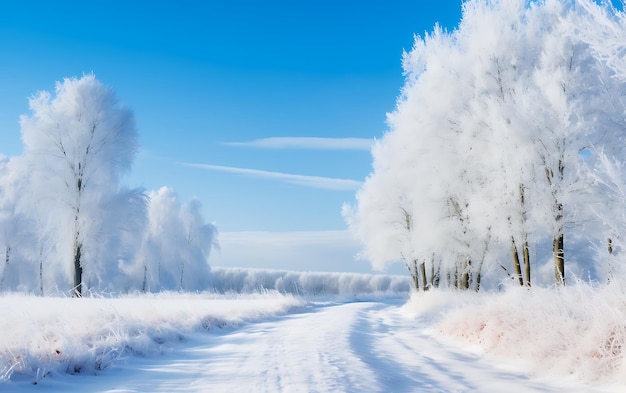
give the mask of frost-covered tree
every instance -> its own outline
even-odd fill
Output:
[[[4,286],[5,276],[11,261],[11,252],[14,247],[16,228],[19,218],[16,212],[17,199],[14,192],[14,180],[11,175],[8,158],[2,157],[2,162],[0,162],[0,235],[5,256],[0,275],[0,291]]]
[[[626,216],[624,215],[626,175],[624,157],[623,133],[626,128],[626,120],[624,116],[625,99],[624,95],[626,78],[626,14],[612,6],[610,2],[598,2],[586,0],[578,0],[579,13],[570,18],[566,27],[569,33],[588,45],[596,60],[595,68],[601,76],[603,92],[609,102],[597,115],[600,133],[597,142],[588,148],[588,155],[595,159],[589,160],[587,174],[591,177],[595,198],[590,198],[588,204],[592,213],[591,222],[595,217],[597,225],[589,225],[589,229],[604,236],[596,240],[596,248],[601,255],[609,254],[609,264],[605,268],[609,280],[619,269],[623,275],[625,270],[615,263],[617,258],[624,264],[624,257],[619,251],[624,249],[626,239],[622,235],[626,227]]]
[[[78,298],[89,292],[123,292],[135,290],[154,291],[166,289],[191,290],[206,290],[210,281],[209,253],[217,244],[217,231],[214,225],[205,223],[200,202],[195,199],[181,205],[175,192],[166,187],[148,194],[141,189],[130,189],[120,185],[120,176],[131,166],[137,147],[137,133],[131,111],[120,105],[112,91],[103,85],[92,74],[79,78],[69,78],[57,83],[54,94],[43,91],[32,97],[29,102],[32,113],[21,117],[21,130],[25,153],[17,157],[0,157],[0,290],[18,290],[45,294],[68,290]]]
[[[160,189],[149,193],[148,218],[148,226],[143,238],[138,259],[139,263],[136,268],[142,272],[143,276],[142,290],[146,291],[171,290],[203,290],[207,288],[210,282],[210,268],[208,261],[211,249],[217,246],[217,231],[215,226],[205,223],[201,213],[201,203],[196,199],[181,205],[177,195],[171,188],[163,187]]]
[[[624,83],[613,78],[587,43],[580,40],[568,27],[581,11],[571,3],[560,1],[491,0],[464,2],[463,18],[456,31],[446,32],[437,27],[432,33],[416,39],[414,47],[404,58],[406,81],[394,112],[389,115],[389,130],[373,149],[373,171],[356,197],[357,206],[345,210],[349,225],[364,245],[364,255],[379,267],[408,255],[410,260],[438,260],[447,284],[463,288],[479,288],[483,272],[505,271],[521,285],[530,285],[531,254],[550,237],[556,283],[563,283],[565,276],[565,231],[572,233],[571,242],[584,237],[576,227],[590,224],[589,202],[602,198],[585,172],[601,156],[590,152],[602,150],[604,146],[620,145],[620,130],[608,121],[625,108],[616,98]],[[411,231],[401,224],[403,211],[411,218]]]
[[[135,273],[134,268],[144,233],[147,229],[147,206],[148,202],[146,194],[140,189],[133,189],[122,188],[117,192],[103,196],[99,203],[100,209],[94,212],[89,223],[90,246],[89,257],[98,263],[91,263],[92,269],[85,274],[84,280],[88,288],[111,291],[125,291],[137,289],[141,280],[141,276]]]
[[[183,226],[185,238],[185,256],[182,258],[180,280],[180,288],[184,288],[197,289],[206,288],[207,284],[204,277],[208,271],[208,259],[212,248],[217,246],[217,230],[214,225],[205,223],[202,214],[202,204],[197,198],[193,198],[182,206],[180,213],[180,219]]]
[[[84,282],[83,270],[99,271],[98,260],[91,254],[96,243],[93,234],[99,232],[97,226],[100,220],[94,220],[104,209],[108,199],[117,192],[120,174],[129,169],[137,149],[137,135],[131,111],[119,105],[114,93],[98,81],[94,75],[86,75],[81,78],[68,78],[56,84],[54,96],[44,90],[32,97],[29,103],[32,114],[21,116],[21,129],[24,146],[24,157],[28,163],[30,171],[30,186],[26,197],[41,205],[40,213],[45,211],[44,228],[54,234],[58,255],[64,267],[73,279],[73,291],[76,296],[81,296]]]
[[[0,290],[16,289],[21,282],[27,281],[27,274],[32,271],[36,271],[35,267],[30,263],[28,259],[32,230],[32,226],[28,216],[21,211],[20,200],[24,192],[25,184],[22,169],[19,164],[19,159],[2,158],[0,162],[0,239],[2,247],[2,266],[0,270]]]
[[[444,112],[454,113],[454,108],[460,111],[463,99],[453,94],[456,89],[453,83],[439,83],[446,80],[446,75],[458,76],[449,66],[459,54],[457,46],[448,34],[437,28],[434,32],[416,43],[413,54],[421,53],[415,56],[406,55],[404,63],[408,78],[397,111],[390,115],[389,123],[397,124],[393,132],[387,133],[373,148],[375,171],[368,179],[357,195],[358,203],[353,212],[346,208],[346,213],[351,227],[364,242],[364,254],[378,268],[382,268],[390,261],[404,260],[410,268],[414,261],[429,263],[440,260],[445,261],[443,266],[429,266],[429,271],[440,271],[445,275],[456,268],[457,251],[464,254],[462,239],[451,235],[448,229],[457,228],[460,221],[451,217],[449,209],[450,190],[445,181],[435,182],[435,178],[446,179],[459,170],[458,161],[450,147],[448,130],[451,124]],[[449,106],[445,107],[440,99],[420,100],[411,92],[420,90],[450,96]],[[422,72],[431,62],[436,64],[430,74]],[[412,113],[408,108],[420,107],[420,112]],[[449,254],[456,254],[452,259],[446,258]],[[437,128],[441,133],[430,132]],[[425,128],[419,124],[429,124]]]

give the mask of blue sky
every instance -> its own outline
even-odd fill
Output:
[[[196,195],[203,203],[207,220],[215,222],[221,232],[258,232],[342,231],[346,228],[340,213],[342,203],[353,201],[357,186],[370,173],[371,159],[365,139],[380,137],[385,129],[385,113],[393,110],[402,82],[401,51],[411,49],[413,34],[431,30],[436,21],[452,29],[460,19],[461,1],[397,1],[375,2],[329,1],[179,1],[109,1],[105,2],[49,1],[12,2],[4,5],[0,18],[0,154],[20,155],[19,115],[28,111],[27,98],[38,90],[53,90],[55,80],[92,72],[104,83],[116,91],[120,101],[135,111],[141,148],[131,173],[124,180],[128,185],[155,189],[165,185],[174,188],[184,200]]]

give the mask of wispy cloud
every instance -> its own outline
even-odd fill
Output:
[[[246,142],[227,142],[223,144],[231,146],[251,147],[255,148],[278,149],[308,149],[331,150],[362,150],[369,151],[374,141],[373,139],[359,138],[330,138],[308,137],[269,137]]]
[[[191,163],[180,163],[183,165],[208,170],[219,171],[239,174],[263,178],[267,178],[302,186],[317,188],[335,190],[356,190],[363,184],[355,180],[314,176],[310,176],[268,171],[253,169],[214,165]]]

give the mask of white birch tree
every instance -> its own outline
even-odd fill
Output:
[[[143,276],[142,291],[174,290],[206,290],[210,283],[210,268],[208,261],[211,250],[217,247],[217,230],[214,225],[205,223],[201,211],[201,204],[196,198],[187,203],[181,204],[177,195],[171,188],[164,187],[160,189],[149,193],[148,216],[148,221],[137,259],[138,263],[135,270],[140,271]]]

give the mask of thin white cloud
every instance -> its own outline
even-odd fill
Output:
[[[204,164],[190,163],[181,163],[184,165],[202,169],[226,172],[239,174],[263,178],[267,178],[307,187],[336,190],[356,190],[363,184],[359,181],[348,179],[332,178],[326,177],[301,175],[244,168]]]
[[[374,141],[373,139],[359,138],[330,138],[308,137],[269,137],[246,142],[227,142],[226,145],[233,146],[273,149],[308,149],[331,150],[362,150],[369,151]]]

